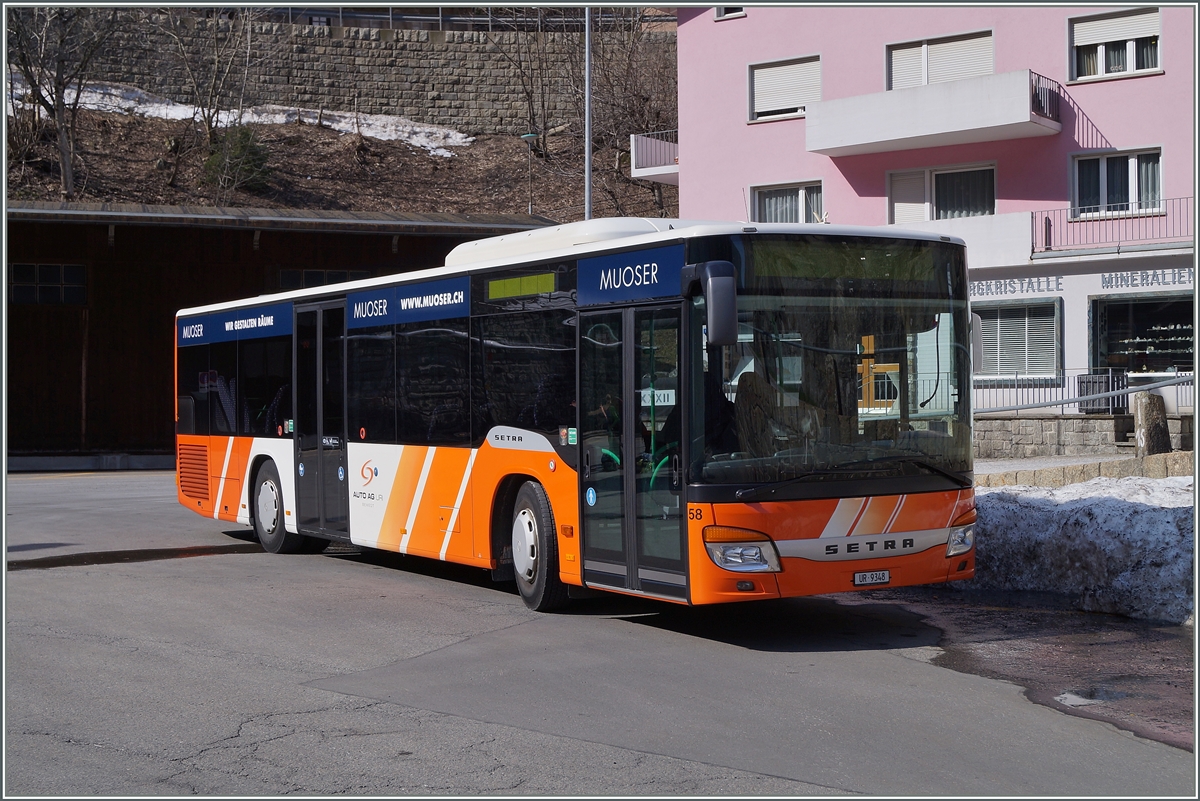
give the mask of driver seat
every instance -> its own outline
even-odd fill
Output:
[[[758,458],[773,456],[776,449],[775,435],[770,422],[775,417],[775,390],[759,375],[752,371],[746,371],[739,377],[735,402],[735,413],[737,432],[743,449],[753,457]]]

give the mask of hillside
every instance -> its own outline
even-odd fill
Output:
[[[401,140],[383,140],[306,123],[250,125],[264,170],[256,188],[222,188],[204,166],[210,152],[194,122],[120,113],[81,110],[78,128],[80,146],[77,202],[96,202],[426,213],[525,213],[529,203],[528,147],[518,136],[479,136],[469,145],[451,148],[447,157]],[[577,136],[549,136],[547,158],[533,158],[533,211],[561,222],[583,219],[582,144]],[[677,216],[677,188],[617,178],[616,165],[628,174],[628,157],[602,150],[594,154],[593,216]],[[48,128],[22,157],[10,138],[6,193],[8,200],[60,200],[53,130]]]

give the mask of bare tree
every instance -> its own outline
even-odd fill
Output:
[[[630,186],[644,188],[658,215],[667,213],[662,184],[630,178],[630,135],[677,129],[677,71],[674,38],[657,30],[654,10],[641,7],[598,8],[598,29],[592,37],[592,150],[607,156],[593,172],[593,186],[609,199],[618,215],[632,213],[623,200]],[[570,78],[572,95],[580,122],[579,135],[582,143],[584,108],[584,54],[583,37],[580,33],[578,45],[570,51]]]
[[[182,71],[188,91],[203,126],[207,144],[211,148],[216,144],[217,132],[224,112],[244,110],[247,99],[247,91],[256,68],[265,60],[265,54],[254,46],[253,31],[263,12],[253,8],[213,8],[205,10],[206,16],[196,17],[193,10],[168,7],[148,12],[147,19],[167,36],[173,46],[173,54]]]
[[[118,25],[118,11],[114,8],[67,7],[63,8],[8,8],[7,44],[10,57],[25,80],[28,96],[53,119],[56,130],[62,195],[67,200],[74,199],[77,151],[76,122],[79,103],[87,82],[93,58]]]
[[[667,216],[669,199],[662,184],[629,177],[629,135],[677,128],[677,82],[674,37],[656,26],[656,10],[643,8],[594,8],[592,46],[592,147],[597,160],[593,168],[593,189],[608,201],[607,205],[618,215],[648,213]],[[501,9],[503,22],[497,26],[506,32],[491,41],[501,55],[513,66],[524,102],[529,131],[539,135],[532,147],[544,170],[583,181],[584,93],[584,59],[583,10],[578,8]],[[552,147],[547,138],[558,133],[570,144]]]
[[[558,111],[561,104],[556,102],[569,90],[570,84],[565,71],[568,67],[562,34],[582,13],[581,9],[537,7],[494,8],[494,29],[502,33],[491,36],[491,44],[514,69],[525,108],[526,132],[539,135],[530,146],[539,158],[552,158],[547,139],[550,131],[570,124],[570,118]]]

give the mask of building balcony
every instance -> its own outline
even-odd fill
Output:
[[[1054,135],[1062,131],[1059,109],[1061,85],[1028,69],[808,104],[806,112],[806,150],[835,157]]]
[[[1072,208],[955,218],[903,224],[899,228],[961,238],[966,242],[969,268],[974,269],[1028,264],[1032,260],[1094,256],[1194,248],[1194,228],[1193,197],[1155,200],[1142,209],[1093,212]]]
[[[1194,206],[1192,197],[1160,199],[1090,208],[1063,208],[1032,212],[1032,258],[1051,258],[1064,256],[1194,247]]]
[[[630,173],[631,178],[639,178],[677,186],[679,181],[678,152],[678,130],[638,134],[630,135],[631,168]]]

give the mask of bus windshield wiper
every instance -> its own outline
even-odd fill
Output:
[[[971,482],[963,476],[940,467],[922,458],[904,456],[906,457],[887,457],[843,463],[834,467],[815,470],[793,478],[760,486],[738,490],[735,494],[738,500],[754,500],[764,495],[773,495],[777,491],[811,479],[852,472],[865,468],[877,471],[891,465],[908,463],[948,478],[960,487],[967,488],[971,486]]]

